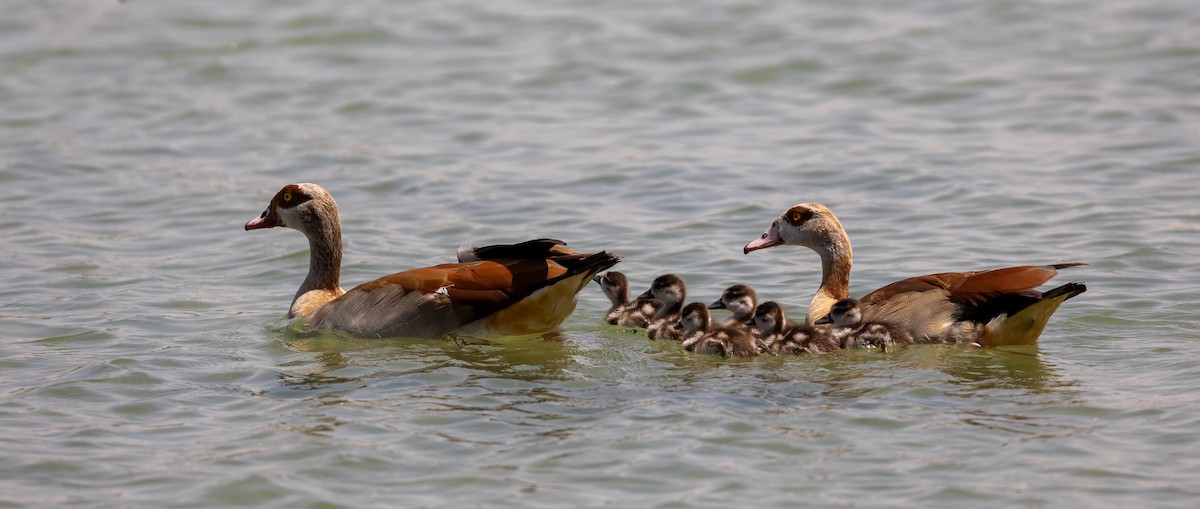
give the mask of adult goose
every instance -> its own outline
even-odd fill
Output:
[[[1042,293],[1033,289],[1055,276],[1058,270],[1085,264],[1079,262],[1050,265],[1009,267],[985,271],[940,273],[915,277],[895,282],[871,292],[860,299],[864,321],[893,323],[912,332],[917,341],[975,343],[985,347],[1035,343],[1050,317],[1062,302],[1085,291],[1086,287],[1080,283],[1070,283]],[[744,253],[786,244],[806,246],[818,253],[822,262],[822,283],[808,308],[807,323],[812,323],[827,314],[835,301],[848,297],[852,254],[850,240],[838,219],[830,209],[819,203],[806,203],[793,206],[776,219],[761,236],[744,247]]]
[[[590,280],[593,275],[616,264],[621,256],[608,253],[578,254],[564,247],[563,242],[544,238],[515,244],[459,248],[459,262],[414,269],[385,276],[345,291],[339,285],[342,244],[339,215],[335,201],[325,189],[315,183],[289,184],[276,193],[263,213],[245,224],[246,231],[285,226],[305,233],[310,245],[310,271],[292,300],[288,316],[302,318],[309,329],[337,329],[362,338],[399,337],[440,337],[451,333],[507,335],[543,333],[557,326],[575,309],[575,296]]]

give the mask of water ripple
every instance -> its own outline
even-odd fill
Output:
[[[668,2],[363,2],[350,5],[313,0],[282,5],[257,0],[218,10],[178,2],[73,2],[15,4],[0,22],[0,234],[0,398],[1,504],[15,506],[352,505],[561,507],[610,505],[725,506],[750,500],[762,507],[875,505],[930,506],[1172,506],[1191,499],[1197,376],[1194,262],[1198,252],[1194,130],[1200,49],[1193,6],[1183,1],[1108,4],[920,1],[900,4]],[[729,283],[744,282],[798,314],[819,282],[819,259],[807,250],[785,247],[745,256],[740,249],[791,204],[818,200],[837,210],[855,243],[854,294],[915,274],[1031,263],[1091,262],[1058,276],[1090,285],[1056,314],[1038,346],[986,351],[939,345],[815,358],[714,359],[600,323],[608,302],[589,286],[558,338],[526,337],[487,342],[369,341],[300,331],[286,324],[286,307],[307,266],[306,243],[292,231],[242,231],[282,183],[321,182],[338,197],[347,239],[343,280],[350,285],[402,269],[449,261],[456,245],[552,236],[580,250],[618,251],[637,292],[666,271],[685,277],[693,300],[712,301]]]

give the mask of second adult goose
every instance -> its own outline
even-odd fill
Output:
[[[309,329],[337,329],[362,338],[397,337],[438,337],[457,332],[508,335],[542,333],[556,327],[574,311],[576,295],[596,274],[618,263],[620,256],[608,253],[578,254],[564,247],[562,241],[539,239],[512,245],[499,245],[459,249],[459,258],[466,261],[408,270],[367,282],[345,292],[339,285],[342,244],[339,214],[332,196],[322,186],[308,183],[287,185],[275,194],[263,213],[245,224],[246,231],[286,226],[304,233],[311,244],[309,273],[292,301],[288,317],[301,317]]]
[[[919,341],[969,342],[989,347],[993,346],[1035,343],[1050,317],[1062,302],[1087,290],[1082,283],[1069,283],[1043,293],[1033,290],[1058,274],[1057,270],[1084,264],[1078,262],[1052,265],[1011,267],[984,271],[939,273],[904,279],[870,292],[861,299],[863,320],[894,323],[911,331]],[[807,324],[827,314],[833,302],[849,296],[849,281],[852,259],[850,240],[840,222],[830,209],[819,203],[806,203],[793,206],[776,219],[761,236],[744,247],[745,253],[785,244],[806,246],[818,253],[822,262],[822,282],[808,309]]]

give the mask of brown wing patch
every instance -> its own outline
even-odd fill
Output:
[[[534,291],[567,273],[567,269],[551,260],[536,259],[510,260],[488,261],[468,265],[451,272],[448,278],[452,286],[449,290],[449,296],[453,302],[471,306],[498,309],[507,307],[529,295]]]
[[[549,250],[553,255],[564,256],[569,256],[578,255],[578,253],[566,247],[564,242],[564,244],[554,246]]]
[[[321,309],[314,326],[346,330],[364,337],[376,337],[394,335],[429,337],[439,335],[487,317],[486,326],[491,332],[501,334],[521,334],[544,331],[559,325],[574,309],[574,295],[598,272],[608,268],[620,261],[620,255],[601,252],[587,255],[560,255],[545,259],[499,259],[445,264],[400,272],[359,285]]]
[[[444,264],[396,273],[361,285],[352,290],[369,292],[385,286],[396,285],[406,290],[430,293],[446,288],[450,300],[456,304],[485,309],[501,309],[512,304],[553,280],[566,274],[568,269],[550,260],[527,259],[523,260],[507,260]]]
[[[977,273],[971,276],[957,281],[948,288],[951,292],[951,298],[955,300],[973,300],[981,296],[1009,293],[1018,293],[1027,291],[1043,284],[1057,274],[1056,268],[1049,266],[1018,266],[991,270]]]
[[[933,290],[944,290],[948,302],[957,305],[956,319],[985,323],[999,314],[1012,314],[1037,301],[1041,295],[1035,288],[1057,275],[1057,269],[1083,265],[1074,263],[1042,266],[1018,266],[985,271],[933,274],[896,282],[870,293],[861,300],[876,306],[892,301],[902,294],[909,292],[923,292]]]
[[[965,279],[977,274],[976,272],[955,272],[924,275],[895,282],[873,291],[859,300],[865,304],[877,304],[890,299],[899,294],[910,292],[920,292],[939,289],[948,290]]]
[[[887,300],[901,293],[942,289],[950,291],[950,300],[961,303],[979,303],[993,296],[1004,294],[1025,294],[1057,275],[1057,269],[1085,265],[1080,263],[1063,264],[1039,266],[1017,266],[977,272],[956,272],[925,275],[895,282],[872,292],[862,298],[861,302],[876,304]]]
[[[352,289],[347,293],[360,291],[369,292],[387,286],[399,286],[408,291],[418,291],[426,293],[434,292],[448,284],[449,271],[444,269],[449,264],[409,270],[389,275],[360,285]]]

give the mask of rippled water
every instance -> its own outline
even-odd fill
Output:
[[[10,3],[0,23],[0,478],[0,507],[602,506],[1189,507],[1200,493],[1200,372],[1197,262],[1200,244],[1200,11],[1192,1],[618,2],[451,1],[235,3],[67,0]],[[695,356],[600,322],[607,304],[595,286],[585,289],[559,340],[510,338],[490,344],[356,340],[290,331],[283,316],[307,266],[306,242],[295,231],[242,231],[280,186],[295,181],[321,182],[340,200],[347,241],[344,285],[452,258],[456,245],[552,236],[582,251],[608,249],[627,256],[619,267],[641,288],[661,272],[682,274],[695,300],[712,301],[726,285],[741,281],[800,312],[820,278],[816,254],[788,246],[743,256],[740,249],[792,203],[821,200],[838,212],[855,242],[855,294],[910,275],[1031,263],[1090,262],[1059,277],[1090,285],[1057,313],[1036,347],[984,351],[937,345],[813,358],[720,359]]]

